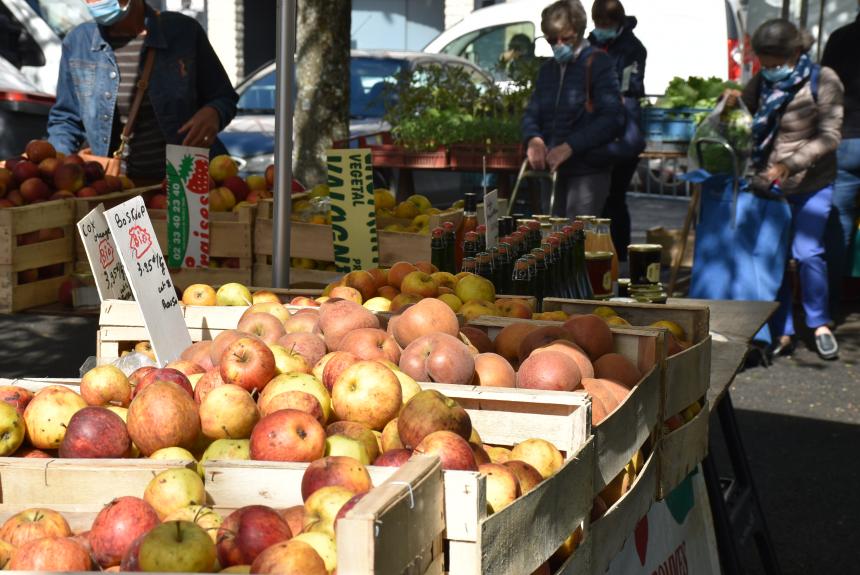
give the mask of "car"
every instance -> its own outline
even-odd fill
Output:
[[[626,14],[638,17],[635,33],[648,50],[645,80],[647,94],[662,94],[671,79],[676,76],[714,76],[737,81],[748,79],[752,59],[745,56],[746,37],[743,19],[738,0],[623,0]],[[540,27],[542,9],[552,2],[538,1],[507,2],[476,10],[459,22],[441,33],[424,48],[424,52],[462,57],[492,72],[498,84],[508,81],[504,68],[497,66],[513,39],[525,35],[532,43],[535,57],[552,57],[552,51],[548,42],[543,38]],[[582,0],[590,21],[591,0]]]
[[[38,87],[34,84],[17,68],[4,58],[0,57],[0,135],[0,159],[19,156],[30,140],[45,137],[48,114],[55,100],[53,96],[41,93]]]
[[[386,98],[396,97],[393,92],[386,91],[386,86],[393,86],[399,73],[405,70],[419,70],[423,67],[434,65],[453,66],[465,69],[476,84],[488,85],[493,81],[490,75],[469,61],[448,55],[435,55],[418,52],[374,51],[351,50],[350,67],[350,113],[349,136],[352,143],[360,138],[365,142],[389,131],[390,127],[384,120]],[[219,135],[231,156],[236,160],[243,174],[262,174],[269,164],[274,163],[275,95],[276,71],[273,62],[260,68],[236,87],[239,96],[237,116]]]

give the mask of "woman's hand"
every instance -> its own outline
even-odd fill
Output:
[[[742,94],[739,90],[730,88],[726,88],[722,94],[721,99],[725,100],[725,106],[728,108],[732,108],[736,107],[740,98]]]
[[[789,170],[786,166],[780,163],[776,163],[769,167],[765,175],[767,179],[771,182],[780,182],[786,179],[790,175]]]
[[[546,161],[551,172],[557,171],[561,164],[571,157],[572,153],[571,147],[566,142],[550,150],[546,157]]]
[[[199,110],[176,132],[180,134],[187,132],[182,143],[183,146],[209,147],[213,144],[216,136],[220,128],[220,117],[218,112],[213,107],[205,106]]]
[[[538,137],[534,137],[529,141],[527,151],[527,156],[529,163],[534,170],[544,170],[546,166],[546,161],[547,153],[546,146],[543,140]]]

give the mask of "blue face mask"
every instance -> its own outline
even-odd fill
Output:
[[[556,61],[560,64],[565,64],[569,62],[572,58],[574,54],[573,48],[567,44],[557,44],[552,47],[554,57]]]
[[[610,41],[615,39],[619,34],[619,30],[614,28],[594,28],[592,33],[597,41],[601,43],[606,43]]]
[[[763,69],[761,73],[764,78],[771,83],[775,83],[784,80],[790,76],[794,70],[794,67],[787,64],[774,68]]]
[[[99,25],[106,26],[110,26],[121,21],[127,16],[129,7],[133,0],[129,0],[125,7],[121,7],[118,0],[98,0],[95,2],[88,2],[87,7],[92,17]]]

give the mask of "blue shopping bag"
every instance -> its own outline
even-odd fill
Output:
[[[792,213],[787,202],[780,198],[765,198],[751,192],[745,180],[735,180],[731,175],[716,175],[700,170],[686,175],[690,181],[701,183],[698,224],[696,230],[695,253],[689,294],[691,298],[770,301],[775,301],[782,282],[789,250]],[[765,326],[755,339],[771,342],[769,331]]]

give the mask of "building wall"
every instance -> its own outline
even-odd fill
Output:
[[[352,0],[352,17],[351,46],[358,49],[379,50],[400,50],[419,51],[443,30],[445,24],[444,13],[446,0]]]

